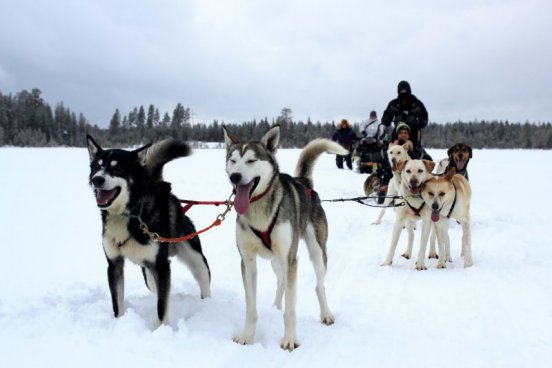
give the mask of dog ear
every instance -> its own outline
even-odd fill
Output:
[[[451,147],[450,147],[447,152],[447,155],[452,162],[452,150],[454,149],[455,145]]]
[[[408,152],[410,148],[410,144],[411,143],[407,142],[402,145],[402,146],[405,150],[406,151]]]
[[[280,125],[275,125],[262,137],[260,141],[268,150],[274,154],[277,150],[278,145],[280,137]]]
[[[408,161],[408,160],[404,161],[400,161],[398,164],[397,162],[397,170],[398,172],[402,172],[405,166]]]
[[[446,174],[444,177],[445,180],[449,181],[453,178],[456,173],[456,168],[454,167],[452,167]]]
[[[432,161],[424,159],[423,162],[426,168],[429,173],[433,172],[434,166],[435,168],[435,163]]]
[[[91,136],[87,134],[86,139],[87,137],[87,146],[89,154],[90,160],[90,162],[92,162],[98,153],[102,151],[102,149],[94,140]]]
[[[227,129],[226,126],[223,125],[224,135],[225,142],[227,147],[231,146],[231,145],[239,143],[239,140],[235,137],[229,134]]]
[[[469,152],[469,158],[472,158],[472,148],[470,146],[466,145],[467,148]]]
[[[133,151],[133,153],[136,153],[140,164],[145,167],[146,165],[147,155],[149,148],[153,145],[150,143]]]

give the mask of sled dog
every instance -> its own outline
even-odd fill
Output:
[[[442,159],[439,163],[436,168],[436,175],[444,175],[454,168],[456,173],[462,175],[469,181],[469,178],[467,168],[470,160],[473,156],[472,152],[472,148],[468,145],[463,143],[457,143],[448,149],[447,154],[447,158]]]
[[[282,299],[285,294],[284,309],[284,336],[280,343],[283,349],[291,351],[300,346],[296,336],[296,299],[297,255],[298,243],[301,238],[305,240],[316,275],[317,282],[316,291],[320,307],[321,323],[328,325],[334,324],[334,317],[328,306],[324,284],[327,262],[326,242],[328,235],[327,220],[318,195],[313,188],[312,172],[315,160],[324,152],[343,155],[349,152],[338,144],[326,139],[317,139],[311,142],[303,149],[296,167],[295,178],[280,172],[275,156],[280,138],[280,127],[276,124],[258,141],[241,142],[230,134],[225,126],[224,133],[227,151],[226,168],[229,179],[235,190],[234,207],[237,213],[236,239],[241,258],[241,270],[245,292],[246,308],[245,325],[241,334],[233,339],[240,344],[251,344],[254,340],[257,319],[256,296],[257,285],[256,276],[256,260],[258,256],[271,260],[272,267],[277,277],[277,288],[274,304],[278,309],[282,309]]]
[[[185,242],[169,244],[151,240],[139,227],[143,223],[152,231],[164,237],[181,237],[196,231],[188,217],[183,214],[178,200],[171,192],[171,184],[162,180],[163,166],[171,160],[189,155],[191,150],[187,144],[173,139],[169,139],[131,151],[119,149],[102,149],[88,134],[87,143],[90,160],[90,169],[89,182],[93,190],[97,205],[101,211],[103,246],[108,265],[107,271],[114,315],[119,318],[124,312],[124,263],[126,258],[141,267],[146,285],[149,289],[157,294],[157,315],[160,323],[166,322],[170,283],[170,268],[169,257],[175,255],[189,267],[193,276],[199,285],[202,299],[210,296],[210,270],[206,259],[203,254],[200,241],[197,236]]]
[[[411,258],[414,236],[414,227],[417,221],[420,220],[428,209],[420,194],[421,189],[426,181],[431,177],[431,173],[435,165],[432,161],[426,160],[408,160],[398,164],[397,168],[401,175],[401,183],[398,189],[398,195],[404,198],[405,205],[396,208],[395,213],[396,216],[392,234],[391,242],[387,257],[381,266],[390,266],[392,262],[399,238],[403,228],[406,227],[408,234],[408,245],[407,250],[402,256],[407,259]],[[416,268],[419,270],[425,269],[423,264],[416,264]]]
[[[452,218],[458,221],[461,225],[463,230],[462,241],[462,255],[464,259],[464,267],[469,267],[473,265],[471,249],[470,207],[471,195],[471,188],[467,179],[463,176],[459,174],[455,174],[455,168],[453,168],[443,177],[433,177],[426,182],[421,192],[422,197],[429,210],[423,214],[422,234],[420,250],[418,257],[417,263],[423,267],[425,250],[429,233],[431,226],[435,231],[439,245],[439,257],[438,268],[446,268],[446,261],[452,262],[450,251],[450,241],[448,233],[449,219]]]
[[[393,176],[389,182],[386,196],[391,197],[397,195],[399,188],[401,184],[401,173],[398,169],[398,164],[406,161],[410,160],[408,153],[408,146],[406,143],[403,145],[397,145],[390,143],[387,150],[388,160],[393,172]],[[385,213],[386,207],[392,203],[393,199],[389,198],[386,198],[383,204],[383,208],[381,209],[380,213],[377,218],[372,224],[374,225],[381,224],[381,221]]]

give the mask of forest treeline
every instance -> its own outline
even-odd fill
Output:
[[[147,107],[139,106],[124,115],[116,109],[107,127],[103,128],[90,124],[82,113],[76,114],[60,102],[53,109],[42,99],[40,90],[35,88],[30,91],[24,90],[13,95],[0,93],[0,146],[43,147],[53,147],[57,146],[80,147],[85,145],[86,134],[90,134],[105,147],[127,147],[152,142],[168,137],[173,137],[195,142],[223,142],[223,134],[222,125],[228,125],[231,134],[244,139],[258,139],[274,124],[281,124],[281,146],[285,148],[302,147],[310,140],[321,137],[330,137],[336,127],[336,122],[312,122],[309,118],[306,122],[293,120],[291,108],[283,108],[276,118],[247,121],[237,124],[227,124],[217,121],[206,123],[192,123],[191,109],[179,103],[171,113],[166,112],[161,115],[158,108],[153,105]],[[525,123],[510,123],[506,121],[477,121],[475,122],[459,122],[442,124],[430,123],[423,131],[423,145],[428,148],[447,148],[458,142],[464,142],[475,148],[497,148],[552,149],[552,126],[550,122],[537,124]],[[352,122],[357,131],[360,122]]]

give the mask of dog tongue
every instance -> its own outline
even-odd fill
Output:
[[[433,212],[432,210],[431,216],[431,220],[434,222],[438,222],[440,219],[440,212],[435,210]]]
[[[241,215],[245,214],[248,210],[250,203],[250,192],[253,185],[253,180],[251,182],[245,185],[236,185],[236,194],[234,200],[234,207],[237,213]]]
[[[98,206],[102,206],[107,204],[111,199],[113,199],[117,191],[116,187],[115,189],[109,191],[103,190],[97,190],[96,193],[96,201]]]
[[[460,170],[462,170],[464,166],[465,162],[464,164],[464,160],[461,160],[459,159],[456,164],[457,168]]]

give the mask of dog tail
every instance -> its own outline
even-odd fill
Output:
[[[344,148],[339,144],[328,139],[320,138],[312,141],[305,146],[301,153],[296,167],[295,174],[296,177],[304,177],[308,179],[312,186],[312,171],[316,160],[321,154],[325,152],[333,154],[346,155],[350,152]]]
[[[190,146],[185,142],[173,138],[169,138],[153,144],[151,147],[144,152],[142,159],[145,167],[153,176],[161,178],[162,169],[165,164],[177,158],[188,156],[190,155],[192,151]]]

